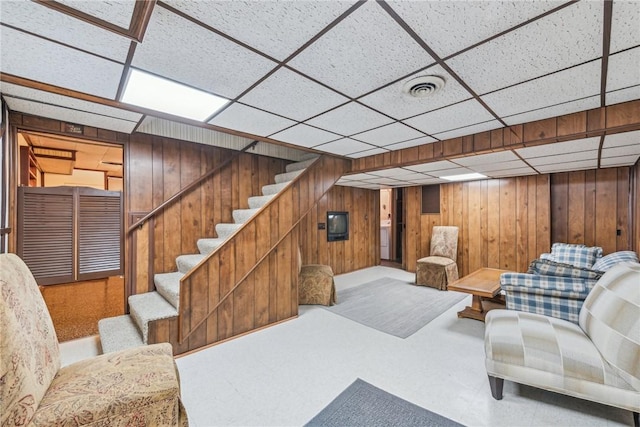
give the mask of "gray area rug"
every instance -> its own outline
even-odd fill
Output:
[[[391,278],[386,277],[354,287],[337,292],[337,304],[325,309],[362,324],[392,335],[402,338],[407,338],[444,312],[452,306],[463,299],[467,294],[450,291],[441,291],[433,288],[421,286]]]
[[[452,427],[461,426],[461,424],[425,409],[384,391],[360,379],[357,379],[317,415],[306,424],[306,426],[346,427],[357,426],[377,427],[402,426],[428,427],[435,426]]]

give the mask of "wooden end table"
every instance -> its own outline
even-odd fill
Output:
[[[458,317],[465,317],[483,321],[487,311],[483,307],[483,300],[499,304],[504,302],[496,298],[500,291],[500,275],[510,271],[491,268],[481,268],[466,276],[448,285],[448,290],[468,293],[472,294],[472,305],[467,307],[458,313]]]

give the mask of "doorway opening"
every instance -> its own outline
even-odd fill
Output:
[[[59,342],[97,334],[97,321],[102,318],[125,314],[125,292],[122,237],[123,223],[123,146],[96,141],[20,129],[17,133],[18,179],[18,250],[36,278],[52,318]]]
[[[380,253],[381,265],[389,266],[397,268],[403,268],[403,259],[402,255],[403,241],[403,189],[390,188],[390,189],[380,189]]]

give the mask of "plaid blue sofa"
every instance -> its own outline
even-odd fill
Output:
[[[501,275],[501,287],[505,295],[507,309],[522,311],[550,316],[578,323],[579,313],[585,299],[600,277],[613,266],[624,261],[638,262],[638,255],[632,251],[618,251],[603,257],[602,248],[571,244],[559,243],[553,243],[551,254],[542,254],[539,259],[532,261],[526,273],[505,273]]]

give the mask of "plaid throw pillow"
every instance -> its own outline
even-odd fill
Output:
[[[554,243],[552,246],[552,253],[553,261],[564,264],[569,264],[576,267],[590,269],[597,259],[602,257],[602,247],[588,247],[583,245],[560,243]]]
[[[639,263],[638,257],[636,253],[632,251],[618,251],[605,256],[599,259],[593,264],[592,269],[597,271],[604,272],[606,271],[618,263],[628,261]]]

